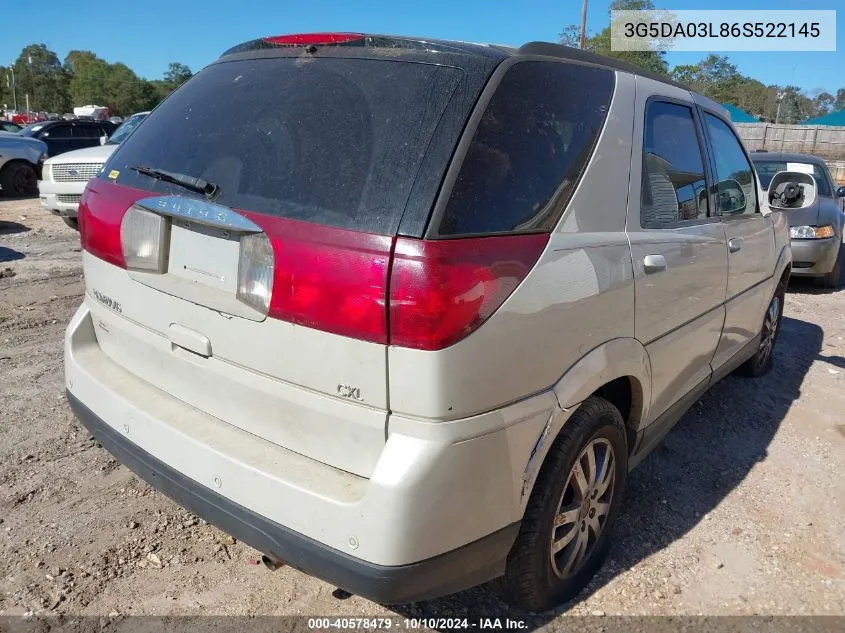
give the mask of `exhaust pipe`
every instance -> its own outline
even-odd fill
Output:
[[[261,561],[266,568],[271,571],[275,571],[284,566],[286,564],[282,561],[266,555],[262,555]]]

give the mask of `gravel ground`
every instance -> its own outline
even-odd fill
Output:
[[[119,615],[281,614],[373,616],[523,615],[509,610],[482,588],[430,602],[387,609],[356,596],[336,598],[333,587],[288,568],[273,573],[253,564],[258,555],[151,489],[96,445],[70,412],[63,394],[62,335],[83,291],[77,234],[39,208],[36,200],[0,200],[0,535],[0,615],[26,614]],[[534,621],[554,629],[564,627],[562,615],[656,615],[845,614],[845,327],[845,291],[823,291],[805,283],[792,283],[787,298],[782,332],[776,348],[774,372],[759,380],[728,377],[698,402],[653,454],[630,477],[627,495],[607,564],[574,604]]]

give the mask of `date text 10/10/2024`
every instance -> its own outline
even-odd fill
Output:
[[[523,630],[528,628],[528,623],[520,619],[502,618],[480,618],[476,619],[462,618],[404,618],[376,617],[372,618],[340,617],[317,617],[308,619],[307,625],[310,630],[353,629],[404,629],[417,630],[421,629],[478,630]]]

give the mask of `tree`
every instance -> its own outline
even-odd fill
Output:
[[[69,84],[69,95],[74,105],[108,105],[107,100],[106,81],[109,74],[108,63],[98,57],[93,52],[73,50],[65,58],[65,68],[71,77]]]
[[[837,90],[835,101],[833,105],[833,109],[837,111],[845,109],[845,88],[841,88]]]
[[[815,116],[821,116],[830,112],[836,98],[828,92],[822,91],[814,97]]]
[[[191,69],[186,65],[180,63],[172,62],[168,65],[168,69],[164,74],[164,82],[171,84],[174,89],[189,79],[193,76]]]
[[[637,66],[657,74],[667,75],[669,71],[668,64],[665,59],[665,52],[656,50],[638,51],[611,51],[611,27],[609,25],[598,33],[585,38],[585,49],[606,56]],[[619,10],[655,10],[652,0],[614,0],[610,6],[610,11]],[[560,35],[560,43],[570,46],[577,47],[579,42],[580,30],[580,25],[571,24],[565,27]]]
[[[25,95],[29,94],[30,108],[37,111],[65,112],[70,105],[70,100],[68,90],[69,76],[60,63],[57,55],[43,44],[30,44],[23,49],[14,66],[19,108],[23,109],[25,105]]]
[[[136,112],[150,109],[156,105],[160,97],[152,83],[137,76],[129,67],[121,63],[110,64],[89,51],[71,51],[65,59],[65,68],[72,76],[70,83],[70,96],[75,104],[94,104],[108,106],[112,114],[127,115]]]
[[[672,75],[675,80],[685,84],[707,96],[715,95],[720,92],[725,92],[731,90],[736,82],[742,78],[735,65],[731,63],[727,57],[710,54],[697,64],[691,65],[681,65],[674,68]]]
[[[783,96],[781,105],[780,120],[781,123],[798,123],[813,117],[815,113],[813,101],[801,92],[800,88],[796,86],[786,86],[783,90]]]

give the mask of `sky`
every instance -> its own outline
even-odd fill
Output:
[[[12,63],[26,44],[43,42],[62,59],[72,49],[90,50],[111,63],[122,62],[147,79],[161,78],[171,60],[187,64],[194,72],[211,62],[230,46],[262,36],[304,32],[344,31],[423,36],[468,41],[516,45],[535,40],[556,41],[564,26],[580,22],[581,0],[523,0],[514,3],[501,0],[432,0],[413,2],[398,0],[321,0],[310,2],[283,0],[151,0],[113,3],[105,10],[102,1],[76,0],[72,2],[44,0],[37,13],[37,19],[17,19],[13,30],[8,23],[0,26],[0,65]],[[837,9],[837,52],[772,53],[726,53],[742,72],[767,84],[795,84],[811,94],[824,89],[832,93],[845,85],[845,4],[840,0],[657,0],[657,7],[669,9]],[[598,31],[607,26],[609,0],[589,0],[587,30]],[[695,63],[708,53],[669,53],[669,65]]]

